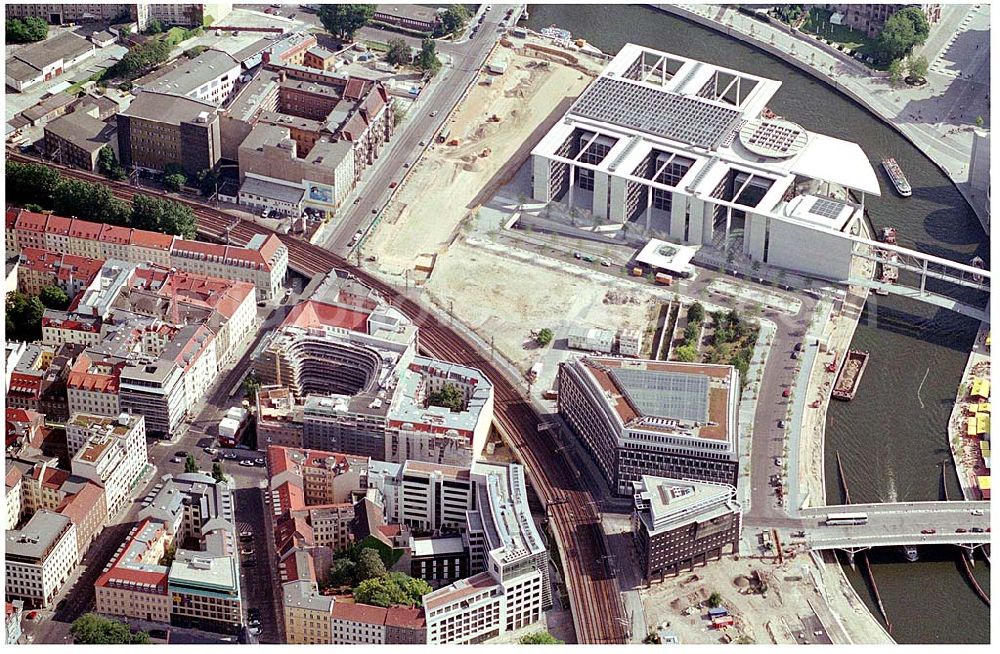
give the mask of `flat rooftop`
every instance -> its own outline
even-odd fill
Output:
[[[704,439],[728,441],[735,426],[731,418],[738,392],[738,376],[733,366],[595,357],[585,357],[579,360],[605,393],[605,397],[625,427],[644,430],[660,431]]]
[[[411,556],[422,557],[438,556],[452,554],[461,554],[465,552],[464,540],[461,536],[445,537],[410,538]]]
[[[415,356],[407,368],[401,370],[398,377],[396,392],[388,418],[401,423],[411,423],[425,431],[443,431],[454,430],[471,436],[480,419],[481,414],[492,396],[492,385],[479,370],[425,357]],[[463,410],[456,412],[446,407],[426,405],[428,384],[426,377],[445,378],[444,384],[451,383],[465,392],[467,401]]]
[[[694,521],[703,522],[741,509],[736,500],[736,489],[731,485],[708,482],[643,475],[641,481],[633,482],[634,492],[633,498],[636,511],[647,527],[650,533],[667,529],[674,529]]]

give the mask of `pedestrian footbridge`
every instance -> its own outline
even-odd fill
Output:
[[[907,297],[957,312],[981,321],[989,322],[988,301],[991,275],[990,271],[959,263],[917,251],[852,235],[854,256],[882,264],[893,266],[900,272],[900,279],[893,284],[858,276],[852,276],[847,280],[849,284],[884,291],[893,295]],[[975,306],[927,288],[928,279],[955,287],[970,288],[984,292],[983,306]],[[902,276],[903,271],[916,274],[915,284],[913,275]]]

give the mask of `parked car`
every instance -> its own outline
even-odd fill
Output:
[[[600,264],[601,266],[605,267],[609,267],[612,265],[611,264],[610,260],[606,259],[601,259]]]
[[[789,398],[791,393],[790,389],[789,388],[785,388],[782,392],[782,397],[785,398]]]
[[[786,426],[786,421],[784,420],[778,420],[777,425],[779,429],[784,429]]]
[[[259,466],[264,466],[266,462],[264,458],[258,458],[254,459],[254,464],[258,465]]]
[[[967,533],[968,530],[964,528],[958,528],[954,531],[957,533]]]
[[[923,529],[922,531],[921,529],[921,534],[935,534],[937,530],[933,529]]]
[[[239,536],[243,539],[252,539],[254,534],[250,531],[242,531]]]
[[[793,351],[791,354],[791,358],[793,359],[797,359],[799,358],[799,354],[797,351]]]
[[[248,467],[253,467],[254,463],[250,460],[248,459],[244,459],[239,462],[240,467],[241,466]]]
[[[983,533],[983,529],[979,527],[974,527],[970,530],[974,533]]]
[[[984,515],[984,511],[980,509],[975,509],[971,511],[971,515],[976,516],[982,516]]]
[[[397,182],[394,181],[389,184],[389,188],[392,189],[396,187],[397,186]]]
[[[216,455],[219,451],[215,448],[211,447],[204,447],[204,452],[210,455]]]
[[[429,113],[430,117],[434,117],[438,114],[438,110],[437,112],[436,110]]]
[[[795,345],[794,350],[797,351],[801,351],[803,347],[803,343],[799,342]]]
[[[783,459],[780,457],[776,457],[774,460],[774,464],[780,468],[783,464]]]
[[[577,251],[573,253],[574,258],[577,259],[582,259],[582,254],[578,251]]]

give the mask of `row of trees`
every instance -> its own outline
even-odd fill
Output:
[[[105,75],[105,79],[112,78],[122,78],[128,80],[132,80],[145,74],[166,61],[169,57],[171,48],[169,44],[160,39],[150,39],[142,43],[132,46],[119,62],[112,66]]]
[[[6,30],[6,42],[10,44],[38,42],[47,38],[49,26],[47,22],[41,18],[29,17],[21,19],[15,18],[7,19],[5,24]]]
[[[196,217],[190,208],[172,200],[140,195],[136,195],[131,204],[115,197],[108,186],[62,177],[56,170],[40,164],[25,164],[8,160],[6,164],[6,181],[9,203],[34,208],[50,209],[58,215],[76,217],[97,222],[162,232],[193,239],[196,233]]]
[[[704,319],[705,314],[703,306],[699,303],[695,302],[688,308],[687,315],[687,323],[683,337],[683,342],[677,349],[675,353],[676,360],[684,362],[695,362],[698,358],[698,340],[700,336],[702,323]]]

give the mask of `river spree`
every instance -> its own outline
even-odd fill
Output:
[[[960,315],[901,298],[871,296],[852,346],[869,351],[872,357],[854,402],[833,404],[829,410],[826,439],[826,477],[829,502],[841,502],[835,455],[839,450],[854,502],[941,500],[941,462],[947,462],[951,498],[961,496],[947,447],[947,423],[960,378],[979,325]],[[531,5],[529,27],[536,30],[554,24],[612,54],[628,41],[782,81],[782,86],[769,107],[810,130],[859,143],[876,166],[882,157],[892,156],[899,162],[914,189],[912,198],[899,198],[879,168],[883,196],[866,201],[874,227],[896,226],[900,245],[965,263],[977,254],[989,262],[988,242],[976,217],[952,183],[938,168],[894,130],[829,86],[770,55],[721,34],[654,9],[639,6]],[[898,551],[887,549],[872,554],[872,568],[897,641],[904,643],[989,643],[989,610],[967,585],[958,568],[956,547],[921,548],[919,563],[908,563]],[[872,609],[876,609],[863,580],[848,568],[848,578]],[[974,568],[980,584],[989,593],[990,569],[981,559]]]

